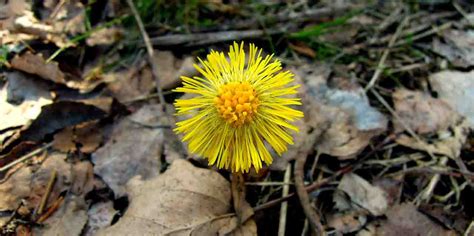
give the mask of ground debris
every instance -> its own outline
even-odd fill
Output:
[[[131,196],[131,203],[126,213],[116,224],[108,228],[100,230],[98,235],[133,234],[158,234],[181,235],[185,234],[210,235],[230,233],[239,227],[235,216],[230,214],[231,204],[231,197],[230,184],[216,172],[194,167],[188,162],[183,160],[176,160],[164,174],[145,181],[135,181],[129,184]],[[256,235],[255,225],[242,225],[240,230],[246,230],[239,235]]]
[[[126,194],[125,188],[125,184],[136,175],[140,175],[144,179],[151,178],[159,174],[161,167],[161,156],[163,152],[163,147],[164,131],[169,125],[160,112],[160,105],[148,105],[143,107],[139,110],[115,124],[110,136],[103,146],[93,153],[92,158],[94,165],[94,172],[102,178],[116,194],[116,196],[122,196]],[[141,146],[137,150],[137,145]]]

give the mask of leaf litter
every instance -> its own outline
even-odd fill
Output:
[[[308,159],[303,169],[303,188],[309,192],[308,206],[319,216],[326,233],[367,235],[424,234],[442,235],[469,234],[472,230],[472,160],[473,129],[472,94],[472,7],[461,1],[450,4],[418,2],[415,8],[389,3],[371,4],[335,3],[253,4],[214,2],[168,8],[141,0],[134,1],[155,49],[152,60],[144,54],[141,34],[130,17],[129,6],[117,1],[46,1],[33,4],[26,1],[9,1],[0,7],[0,67],[0,225],[2,234],[76,235],[133,234],[212,235],[216,234],[255,235],[311,234],[314,217],[306,216],[293,192],[296,173],[282,183],[283,171],[292,168],[302,154]],[[185,146],[172,131],[176,121],[170,104],[181,95],[171,91],[181,84],[180,76],[198,76],[193,63],[212,49],[221,50],[230,42],[242,39],[255,43],[282,60],[284,68],[295,73],[305,118],[295,124],[302,131],[293,135],[295,144],[271,165],[258,173],[245,174],[237,182],[234,175],[215,170],[188,153]],[[161,102],[156,89],[158,77],[166,99]],[[179,39],[178,46],[169,46],[166,38]],[[304,144],[314,136],[318,138],[308,149]],[[282,194],[283,185],[290,186],[288,195]],[[277,209],[282,201],[288,201],[287,208]],[[378,74],[373,87],[365,85]],[[252,38],[270,36],[267,41]],[[225,18],[211,16],[225,13]],[[153,72],[150,62],[159,69]]]

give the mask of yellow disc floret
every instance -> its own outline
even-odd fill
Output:
[[[215,105],[220,116],[230,124],[235,127],[238,127],[251,121],[254,117],[256,115],[259,104],[259,100],[256,92],[252,86],[247,82],[233,82],[222,85],[219,89],[219,95],[214,99]]]

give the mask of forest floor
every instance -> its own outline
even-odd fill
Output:
[[[153,0],[48,0],[44,1],[2,0],[0,11],[0,235],[212,235],[221,234],[244,235],[474,235],[474,108],[474,6],[469,0],[449,1],[439,0],[407,1],[380,1],[376,3],[353,3],[349,1],[251,1],[245,4],[234,1],[190,1],[186,4]],[[207,165],[207,160],[188,152],[187,143],[173,132],[177,119],[172,102],[184,95],[172,90],[181,85],[180,76],[199,75],[194,66],[212,50],[227,51],[232,42],[242,42],[255,44],[282,62],[284,69],[294,72],[304,118],[295,122],[301,132],[292,133],[295,143],[280,157],[274,152],[272,165],[239,176]]]

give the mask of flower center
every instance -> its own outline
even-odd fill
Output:
[[[219,87],[219,95],[214,99],[215,105],[221,117],[234,127],[238,127],[242,125],[251,121],[257,112],[257,109],[259,105],[259,100],[256,92],[251,85],[247,82],[232,82]]]

